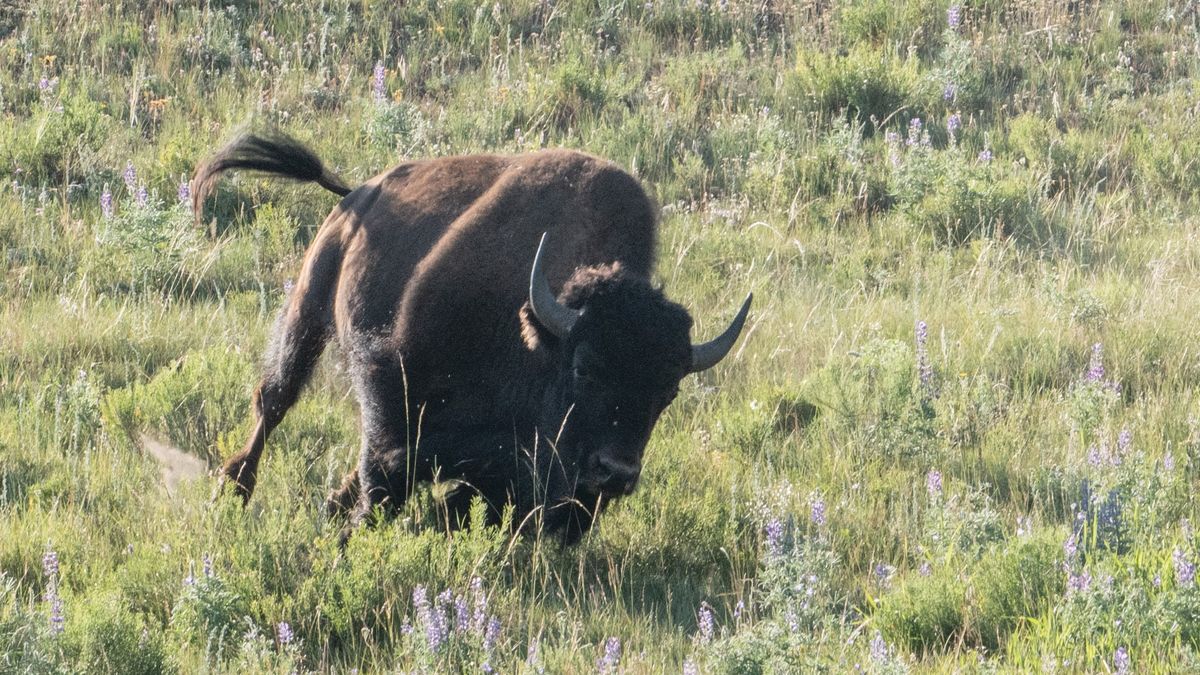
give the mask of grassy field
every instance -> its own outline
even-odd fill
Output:
[[[1170,0],[785,1],[781,0],[286,2],[85,2],[21,0],[0,3],[0,632],[0,672],[705,672],[1135,672],[1200,670],[1200,596],[1194,488],[1200,478],[1200,29],[1197,4]],[[357,454],[357,412],[337,354],[328,354],[307,393],[271,440],[252,504],[214,496],[213,479],[168,475],[141,438],[149,436],[212,468],[249,433],[249,398],[268,331],[307,245],[334,200],[324,191],[243,175],[224,181],[200,225],[187,212],[181,186],[201,159],[246,126],[276,126],[307,141],[349,182],[361,181],[403,158],[572,146],[612,159],[639,176],[664,209],[658,278],[697,318],[696,336],[713,335],[748,290],[757,301],[741,347],[716,369],[688,379],[651,439],[642,485],[574,549],[481,526],[448,535],[437,527],[439,486],[421,494],[400,518],[356,534],[343,554],[320,503]]]

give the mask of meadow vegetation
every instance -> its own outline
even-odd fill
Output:
[[[0,615],[0,672],[386,671],[783,673],[792,672],[1196,671],[1200,666],[1196,480],[1200,479],[1200,217],[1200,9],[1176,0],[803,1],[799,0],[225,2],[17,0],[0,4]],[[716,369],[688,379],[651,439],[641,486],[574,549],[480,524],[448,535],[438,523],[440,485],[421,493],[397,519],[356,534],[343,553],[320,503],[358,454],[357,413],[337,354],[328,354],[307,393],[271,439],[255,498],[245,510],[204,477],[169,486],[139,439],[147,433],[216,467],[249,433],[249,397],[267,335],[309,241],[335,200],[321,190],[243,175],[224,181],[199,224],[183,206],[194,165],[245,126],[278,127],[308,142],[349,182],[362,181],[403,158],[572,146],[611,159],[637,174],[663,207],[659,281],[697,317],[696,335],[712,335],[748,290],[757,300],[741,346]]]

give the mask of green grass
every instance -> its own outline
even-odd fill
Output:
[[[413,671],[583,672],[597,669],[614,637],[622,672],[847,672],[1109,671],[1127,654],[1136,672],[1200,669],[1200,590],[1187,573],[1199,560],[1195,490],[1200,474],[1200,260],[1197,12],[1167,0],[967,2],[950,28],[946,2],[655,1],[366,2],[197,4],[20,0],[0,8],[0,593],[0,672]],[[331,199],[319,190],[239,175],[223,182],[197,225],[175,196],[196,163],[246,125],[277,125],[305,140],[349,181],[362,181],[403,158],[572,146],[612,159],[637,174],[664,207],[658,278],[695,315],[699,337],[718,331],[747,290],[757,299],[743,343],[719,368],[688,379],[651,439],[642,485],[574,549],[478,525],[448,536],[438,525],[438,487],[414,500],[401,517],[356,534],[343,554],[320,505],[358,453],[356,409],[336,354],[325,358],[303,400],[271,439],[255,500],[244,510],[202,477],[169,488],[137,437],[150,433],[215,467],[248,433],[250,392],[273,318]],[[460,597],[473,616],[431,651],[428,623]],[[59,598],[63,631],[52,630],[52,596]],[[1098,344],[1103,376],[1086,380]]]

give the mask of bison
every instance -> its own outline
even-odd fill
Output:
[[[357,467],[328,499],[330,512],[351,512],[345,535],[382,505],[395,510],[424,480],[453,480],[459,485],[445,500],[450,513],[460,516],[475,494],[482,497],[493,520],[507,503],[514,504],[514,521],[559,534],[567,543],[579,539],[606,504],[635,490],[651,431],[686,375],[713,367],[729,352],[743,328],[751,302],[749,295],[726,331],[708,343],[690,344],[691,315],[651,283],[656,244],[656,210],[636,179],[612,163],[577,151],[554,149],[510,156],[476,155],[405,162],[352,189],[326,169],[319,158],[297,141],[281,134],[249,134],[236,139],[199,167],[192,183],[196,217],[222,171],[244,168],[318,184],[343,198],[319,228],[276,324],[252,406],[257,422],[242,451],[227,460],[222,473],[246,501],[252,496],[265,440],[295,402],[328,340],[337,337],[361,412],[362,445]]]

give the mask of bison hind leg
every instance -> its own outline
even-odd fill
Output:
[[[267,438],[295,403],[319,359],[332,332],[331,306],[340,262],[340,247],[320,238],[308,256],[303,270],[276,323],[271,341],[266,353],[262,380],[254,395],[255,426],[243,450],[229,459],[224,466],[224,476],[232,482],[244,501],[248,501],[255,488],[259,463]]]
[[[343,516],[348,515],[359,501],[361,489],[357,468],[347,474],[338,488],[330,493],[325,503],[326,513],[330,516]]]
[[[233,483],[238,494],[247,502],[256,487],[258,465],[268,436],[279,424],[288,410],[294,405],[300,394],[324,348],[327,334],[322,325],[315,328],[294,325],[287,312],[282,318],[274,343],[268,351],[264,376],[254,395],[253,406],[256,418],[256,424],[242,451],[227,460],[223,469],[224,476]]]

